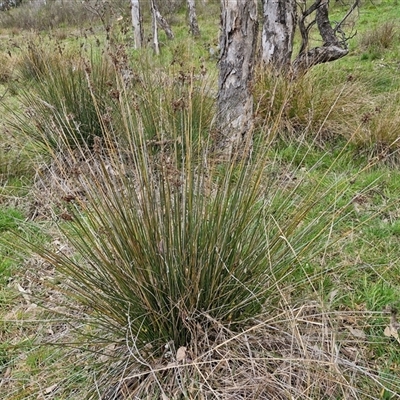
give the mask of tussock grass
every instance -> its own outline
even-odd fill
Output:
[[[333,84],[326,77],[326,71],[317,69],[296,80],[290,80],[264,70],[259,70],[257,76],[254,90],[257,103],[257,114],[262,122],[268,124],[274,121],[279,121],[279,132],[286,133],[292,138],[305,136],[314,137],[318,132],[321,139],[329,139],[344,135],[350,136],[358,127],[360,109],[369,109],[372,98],[362,83],[356,81],[350,76],[340,83]]]
[[[113,98],[108,94],[113,92],[115,81],[110,60],[102,56],[97,49],[93,49],[87,57],[65,53],[61,47],[57,46],[55,53],[33,43],[27,45],[27,51],[20,57],[19,66],[19,72],[24,81],[24,86],[19,89],[22,112],[13,110],[13,121],[9,121],[9,125],[14,131],[18,131],[35,140],[36,144],[43,140],[42,145],[49,145],[51,141],[53,147],[60,149],[61,144],[54,127],[63,125],[70,136],[69,145],[77,145],[85,143],[93,145],[94,137],[101,136],[101,119],[112,118],[113,104]],[[96,93],[96,104],[93,98],[92,93]],[[97,111],[102,114],[100,119]]]
[[[398,41],[400,37],[399,32],[399,25],[394,21],[388,21],[370,30],[365,32],[361,35],[359,39],[359,43],[362,49],[371,51],[376,50],[381,50],[388,49],[394,45]]]
[[[267,71],[258,71],[254,90],[257,101],[256,113],[260,125],[278,133],[279,138],[290,145],[293,140],[301,143],[310,142],[326,148],[336,143],[350,141],[356,150],[367,154],[370,159],[376,157],[382,160],[386,159],[392,162],[396,159],[399,143],[398,97],[396,93],[386,94],[373,94],[363,82],[354,75],[350,74],[344,79],[337,75],[339,82],[333,83],[331,79],[325,78],[327,66],[311,72],[303,77],[292,81],[280,76],[275,76]]]
[[[359,117],[361,122],[359,129],[355,133],[353,140],[361,152],[368,153],[370,158],[376,157],[378,159],[387,161],[393,164],[397,164],[398,160],[400,144],[399,139],[400,135],[400,131],[399,99],[397,94],[381,96],[377,106],[369,111],[365,112]]]

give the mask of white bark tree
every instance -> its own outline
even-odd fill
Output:
[[[156,55],[159,55],[160,51],[159,47],[158,34],[157,12],[157,9],[154,0],[151,0],[150,6],[151,4],[152,22],[153,42],[154,53],[155,51]]]
[[[154,10],[154,14],[156,18],[156,20],[159,26],[163,29],[167,36],[167,38],[171,40],[174,39],[174,35],[172,30],[168,22],[163,16],[159,10],[155,2],[156,1],[152,1],[152,6]]]
[[[200,36],[200,31],[197,20],[196,9],[195,4],[195,0],[187,0],[188,9],[189,15],[189,20],[190,32],[191,32],[193,36]]]
[[[219,87],[217,103],[218,113],[218,123],[217,152],[224,157],[240,156],[251,151],[251,140],[253,124],[253,100],[250,87],[254,68],[257,38],[257,0],[221,0],[221,19],[222,25],[220,39],[220,46],[221,52],[219,66]]]
[[[142,47],[143,41],[142,24],[140,6],[139,0],[131,0],[131,14],[133,30],[134,44],[135,49],[138,49]]]
[[[297,9],[296,0],[262,0],[263,8],[263,12],[262,45],[262,61],[268,64],[279,70],[286,70],[290,67],[293,48],[293,41],[296,27]]]
[[[359,4],[360,0],[354,0],[348,12],[341,22],[332,27],[329,18],[329,0],[315,0],[311,2],[291,0],[262,0],[263,8],[262,51],[262,59],[264,63],[283,73],[290,71],[296,76],[303,74],[314,65],[336,60],[344,56],[348,53],[346,37],[340,29],[343,23]],[[309,34],[311,29],[316,26],[323,43],[320,47],[309,48]],[[300,32],[302,41],[299,53],[292,63],[293,39],[297,25]]]

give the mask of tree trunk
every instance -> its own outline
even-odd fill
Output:
[[[138,49],[142,47],[143,36],[142,33],[142,24],[141,17],[139,0],[131,0],[131,13],[133,30],[134,42],[135,49]]]
[[[163,16],[160,12],[155,2],[156,1],[153,1],[154,13],[155,11],[156,19],[157,21],[160,26],[165,32],[167,36],[167,38],[171,40],[174,39],[174,35],[170,26],[168,22]]]
[[[262,58],[263,62],[271,66],[278,71],[286,70],[290,67],[293,48],[293,42],[296,25],[297,9],[296,0],[262,0],[263,8],[262,48]]]
[[[195,4],[195,0],[187,0],[189,14],[189,18],[190,32],[191,32],[193,36],[200,36],[200,32],[197,20]]]
[[[309,69],[315,65],[328,62],[334,61],[343,57],[349,53],[345,42],[340,42],[336,36],[335,31],[332,27],[329,20],[329,0],[317,0],[305,13],[299,22],[300,30],[303,41],[299,55],[296,58],[293,64],[293,70],[295,77],[303,74]],[[314,8],[316,11],[316,21],[319,32],[323,42],[323,46],[314,48],[307,51],[308,37],[308,28],[305,28],[304,20],[306,15],[311,13]],[[358,4],[356,0],[350,11],[351,13]]]
[[[257,37],[257,0],[221,0],[221,19],[222,27],[220,37],[220,46],[221,52],[219,66],[219,87],[217,103],[218,111],[218,134],[216,146],[219,154],[224,157],[241,156],[246,155],[251,149],[253,121],[253,100],[250,88],[254,67]]]
[[[159,55],[160,51],[159,49],[158,34],[157,15],[157,10],[155,5],[154,0],[151,0],[152,23],[153,41],[153,47],[156,54]]]

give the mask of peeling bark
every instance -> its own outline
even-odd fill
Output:
[[[221,0],[221,17],[222,27],[220,37],[220,46],[221,52],[219,66],[219,87],[217,103],[218,111],[218,135],[216,145],[221,156],[228,157],[235,155],[243,155],[251,150],[253,122],[253,100],[250,88],[254,68],[257,37],[257,0]]]
[[[296,0],[262,0],[263,8],[262,49],[262,58],[263,62],[280,71],[286,70],[290,67],[293,48],[293,42],[296,25],[297,11]]]
[[[348,50],[338,46],[333,45],[325,47],[317,47],[310,50],[298,56],[293,64],[293,69],[295,77],[303,74],[312,67],[316,65],[333,61],[337,60],[343,57],[348,54]]]
[[[266,65],[271,66],[279,73],[289,73],[295,77],[303,74],[314,65],[334,61],[348,54],[347,43],[348,39],[341,30],[341,25],[355,9],[359,4],[360,0],[354,0],[346,15],[340,23],[336,24],[335,30],[331,25],[329,18],[329,0],[315,0],[311,2],[291,0],[262,0],[263,10],[263,27],[261,39],[262,49],[262,60]],[[322,46],[309,49],[309,32],[316,24],[323,42]],[[294,62],[290,61],[292,57],[294,34],[298,24],[302,40],[299,53]],[[311,15],[315,15],[315,19],[306,23]],[[300,18],[297,17],[297,9],[301,10]]]

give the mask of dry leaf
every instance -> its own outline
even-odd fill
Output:
[[[169,400],[169,399],[165,393],[163,391],[162,396],[162,400]]]
[[[397,329],[396,329],[392,326],[387,326],[384,331],[384,335],[387,337],[391,337],[395,338],[400,344],[400,339],[399,334]]]
[[[400,339],[399,335],[400,325],[397,321],[397,314],[398,312],[396,308],[392,306],[390,306],[386,309],[391,313],[390,320],[390,325],[386,327],[384,331],[384,335],[387,337],[391,337],[395,338],[400,344]]]
[[[346,327],[353,336],[362,339],[366,339],[366,335],[364,331],[359,329],[354,328],[350,326],[346,326]]]
[[[48,387],[44,390],[44,394],[47,395],[51,393],[57,388],[58,384],[54,384],[54,385]]]
[[[176,360],[177,362],[184,361],[186,357],[186,353],[187,347],[181,346],[177,351],[176,356]]]
[[[4,372],[2,377],[0,377],[0,389],[2,385],[7,383],[8,382],[8,378],[10,378],[11,374],[11,368],[8,367],[5,372]]]
[[[329,295],[329,303],[333,303],[334,298],[335,298],[339,291],[340,290],[336,289],[332,291]]]
[[[31,293],[29,289],[27,290],[24,289],[21,285],[17,283],[17,289],[22,295],[22,297],[26,300],[29,305],[30,303],[30,298],[28,294],[30,294]]]
[[[9,378],[11,375],[11,369],[9,366],[3,374],[3,377],[1,378],[5,379]]]
[[[27,293],[27,292],[18,282],[17,284],[17,288],[20,293]]]

